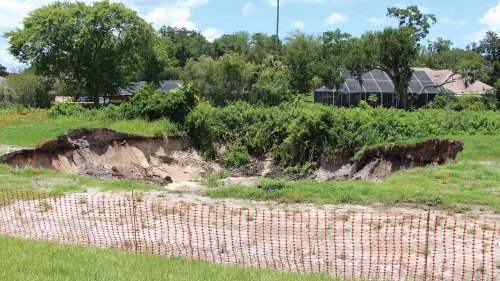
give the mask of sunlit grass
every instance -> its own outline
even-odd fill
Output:
[[[334,280],[323,275],[305,275],[277,272],[268,270],[246,269],[230,266],[217,265],[206,262],[156,256],[90,248],[75,246],[59,245],[47,242],[21,240],[0,236],[0,280],[114,280],[163,280],[188,281],[259,280],[263,281],[270,280],[279,280],[302,281],[313,280],[317,281],[326,280]]]

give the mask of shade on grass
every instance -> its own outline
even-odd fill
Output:
[[[237,267],[216,265],[205,262],[174,258],[169,258],[144,254],[128,253],[75,246],[59,245],[47,242],[21,240],[0,236],[0,280],[49,280],[53,281],[64,280],[165,280],[188,281],[259,280],[271,280],[310,281],[334,280],[323,275],[304,275],[263,270],[245,269]]]

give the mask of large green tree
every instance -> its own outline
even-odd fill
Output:
[[[380,32],[369,32],[365,34],[359,39],[355,40],[351,51],[346,57],[346,67],[360,80],[363,73],[372,69],[380,69],[388,74],[394,85],[396,94],[399,99],[398,107],[404,109],[408,109],[408,88],[413,72],[411,67],[413,63],[418,57],[420,46],[420,40],[426,37],[432,24],[436,22],[436,18],[432,15],[428,14],[422,14],[416,6],[411,6],[405,9],[395,8],[388,8],[387,15],[399,19],[400,26],[397,28],[386,28]]]
[[[90,6],[80,2],[56,2],[33,11],[23,20],[23,27],[5,34],[10,44],[10,52],[21,61],[30,64],[37,74],[53,77],[80,87],[97,103],[99,95],[114,94],[118,88],[125,86],[130,82],[144,76],[145,63],[148,53],[153,52],[152,43],[154,32],[151,26],[138,16],[136,12],[127,8],[123,4],[106,1],[96,2]]]
[[[163,40],[164,48],[168,53],[171,58],[175,58],[179,67],[184,67],[191,58],[196,60],[203,55],[211,55],[212,51],[210,42],[199,32],[194,30],[189,30],[185,28],[179,28],[163,26],[159,31],[160,37],[168,38],[171,43],[170,45]]]
[[[303,94],[308,93],[312,90],[312,81],[315,74],[315,69],[317,69],[321,51],[321,44],[317,37],[306,35],[300,32],[296,32],[291,34],[286,40],[286,42],[283,47],[283,52],[284,60],[291,74],[290,88],[297,93]]]
[[[191,59],[186,66],[183,72],[182,78],[184,82],[191,83],[196,89],[202,99],[208,101],[217,106],[223,106],[235,101],[248,100],[251,87],[255,82],[256,78],[256,69],[255,65],[245,61],[244,57],[239,54],[233,53],[228,53],[215,60],[207,56],[202,56],[196,61]]]

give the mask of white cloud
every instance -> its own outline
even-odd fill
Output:
[[[211,42],[212,42],[216,39],[222,36],[223,35],[223,31],[216,28],[206,28],[202,33],[207,40]]]
[[[348,21],[349,19],[349,17],[347,15],[335,12],[333,13],[325,19],[325,23],[330,24],[343,23]]]
[[[209,2],[208,0],[178,0],[172,3],[167,3],[162,6],[157,7],[152,9],[142,16],[146,19],[145,20],[153,24],[156,29],[164,25],[169,26],[181,28],[193,29],[197,29],[197,25],[190,20],[191,14],[191,9],[198,7],[205,4]]]
[[[382,18],[372,17],[367,20],[367,21],[370,25],[375,26],[379,26],[385,23],[385,19]]]
[[[191,12],[189,8],[177,7],[161,7],[153,9],[151,11],[144,15],[145,20],[153,24],[156,29],[164,25],[181,28],[184,27],[190,29],[197,29],[196,25],[191,21],[189,19],[191,15]]]
[[[449,17],[445,17],[441,19],[437,22],[440,22],[447,25],[452,25],[458,28],[459,27],[465,26],[467,23],[467,21],[465,20],[456,20]]]
[[[297,29],[304,29],[305,27],[305,23],[301,20],[296,20],[298,21],[294,21],[293,24],[294,28]]]
[[[246,16],[253,14],[257,12],[257,8],[255,4],[251,2],[249,2],[243,7],[242,12],[243,15]]]
[[[289,3],[321,3],[325,1],[323,0],[280,0],[280,6]],[[266,2],[269,6],[274,7],[278,6],[277,5],[277,0],[266,0]]]
[[[464,37],[464,39],[468,42],[477,42],[481,40],[485,37],[486,33],[489,30],[485,29],[481,29],[473,33],[467,34]]]
[[[3,45],[1,46],[0,47],[0,64],[7,67],[9,71],[14,70],[21,67],[27,66],[21,63],[13,56],[9,53],[7,45]]]
[[[487,31],[500,32],[500,0],[499,3],[494,7],[487,11],[485,15],[479,19],[480,23],[486,26],[486,28],[482,28],[478,30],[473,33],[467,34],[463,38],[469,42],[477,42],[481,40],[485,37]]]
[[[485,25],[491,30],[498,32],[500,32],[500,0],[499,3],[494,7],[489,10],[479,21],[481,23]]]

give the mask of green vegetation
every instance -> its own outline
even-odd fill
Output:
[[[458,163],[435,167],[417,168],[402,172],[396,173],[383,182],[356,181],[330,182],[319,183],[314,181],[301,181],[287,182],[266,180],[254,187],[233,186],[206,190],[205,195],[215,198],[233,198],[263,200],[273,200],[284,203],[301,202],[320,204],[367,204],[380,202],[391,205],[404,203],[433,206],[453,209],[465,206],[481,205],[493,208],[496,212],[500,212],[500,136],[447,136],[464,142],[464,152],[458,155]],[[273,183],[281,188],[262,188],[268,186],[273,186]]]
[[[0,144],[6,144],[22,146],[36,146],[63,134],[71,129],[82,128],[110,128],[125,133],[148,136],[163,135],[173,134],[178,132],[177,127],[167,119],[161,119],[151,122],[142,119],[122,120],[110,120],[94,111],[87,110],[86,114],[49,118],[46,110],[9,110],[7,111],[0,111]]]
[[[15,239],[0,236],[0,279],[5,280],[134,280],[184,280],[188,281],[257,280],[279,280],[304,281],[313,280],[317,281],[333,279],[323,275],[304,275],[278,272],[268,270],[246,269],[230,266],[217,265],[206,262],[141,254],[105,250],[76,246],[60,245],[53,243]]]
[[[40,192],[45,192],[51,194],[60,194],[68,192],[84,192],[90,189],[96,189],[102,191],[144,191],[161,189],[162,187],[152,184],[145,184],[133,181],[123,180],[101,181],[92,179],[88,177],[57,172],[48,170],[32,168],[14,169],[6,165],[0,164],[0,188],[12,190]]]
[[[399,141],[407,141],[441,135],[496,135],[500,133],[500,114],[493,111],[473,111],[431,110],[425,109],[409,112],[393,109],[376,108],[356,109],[337,108],[319,105],[299,104],[282,104],[276,107],[258,107],[240,102],[221,108],[217,108],[205,103],[198,105],[186,118],[185,129],[195,145],[203,151],[208,158],[232,159],[229,164],[242,164],[235,159],[244,159],[245,150],[252,155],[260,156],[269,152],[285,167],[301,165],[317,161],[323,153],[341,152],[351,156],[362,147]],[[219,145],[236,148],[240,153],[235,152],[228,155],[218,155]]]

